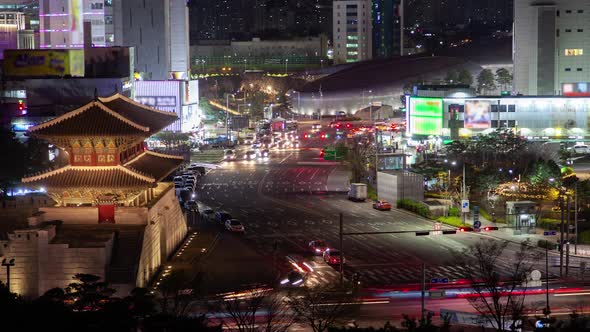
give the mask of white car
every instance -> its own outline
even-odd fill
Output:
[[[253,150],[249,150],[251,151],[247,151],[244,155],[244,159],[247,160],[252,160],[256,158],[257,154],[257,152]]]
[[[236,219],[230,219],[225,222],[225,229],[232,232],[238,232],[242,233],[245,232],[245,229],[243,225]]]
[[[580,154],[590,154],[590,146],[584,145],[577,145],[572,148],[572,149],[575,153]]]
[[[234,160],[236,159],[236,155],[234,151],[234,150],[229,149],[231,150],[228,150],[224,151],[224,160],[229,161]]]

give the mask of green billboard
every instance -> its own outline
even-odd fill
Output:
[[[438,98],[411,97],[410,100],[409,127],[410,134],[423,135],[440,135],[443,128],[443,98]]]

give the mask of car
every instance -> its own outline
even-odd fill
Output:
[[[186,210],[193,211],[197,211],[198,209],[198,205],[196,201],[192,200],[187,200],[184,205]]]
[[[268,149],[264,149],[260,151],[259,152],[258,157],[261,158],[269,158],[270,156],[270,151]]]
[[[575,153],[580,154],[590,154],[590,146],[584,145],[577,145],[572,148],[572,149]]]
[[[244,155],[244,159],[247,160],[251,160],[255,159],[257,154],[256,151],[252,150],[248,150]]]
[[[241,232],[241,233],[245,232],[245,229],[243,225],[236,219],[230,219],[225,221],[225,229],[232,232]]]
[[[283,287],[299,287],[304,285],[305,277],[303,274],[297,271],[290,271],[284,279],[280,281],[280,285]]]
[[[322,125],[318,123],[314,124],[313,123],[311,128],[314,130],[320,130],[322,127]]]
[[[183,189],[191,192],[194,190],[194,186],[189,185],[185,185]]]
[[[175,176],[173,179],[174,184],[177,185],[177,184],[181,186],[182,186],[184,182],[184,178],[181,176]]]
[[[309,242],[308,246],[313,255],[323,255],[325,251],[329,249],[329,248],[327,244],[324,240],[314,240]]]
[[[184,183],[185,187],[191,186],[189,187],[194,188],[195,184],[195,181],[191,180],[189,180],[185,181],[185,185]]]
[[[387,211],[391,210],[392,206],[390,203],[384,200],[378,200],[373,203],[373,208],[377,210],[383,211]]]
[[[226,161],[231,161],[236,159],[236,155],[234,151],[235,150],[227,149],[229,150],[225,150],[224,153],[223,159]]]
[[[226,221],[232,219],[232,216],[228,213],[223,211],[219,211],[215,213],[215,220],[222,224],[225,224]]]
[[[329,249],[324,252],[323,256],[324,260],[326,263],[331,265],[340,264],[341,260],[344,265],[346,263],[346,259],[342,255],[342,254],[339,250],[333,249]]]
[[[339,122],[334,121],[329,124],[330,129],[331,128],[335,128],[337,129],[342,127],[342,124]]]
[[[251,135],[247,135],[244,140],[244,144],[252,144],[255,140],[255,139],[254,135],[249,134]]]
[[[299,148],[300,146],[300,142],[298,141],[294,141],[293,140],[292,145],[294,148]]]
[[[213,220],[215,217],[215,211],[212,209],[210,208],[206,208],[202,210],[201,215],[202,219],[209,221]]]

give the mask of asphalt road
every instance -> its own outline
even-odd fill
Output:
[[[214,209],[228,212],[245,225],[246,233],[238,239],[234,236],[224,236],[215,250],[209,257],[209,266],[215,265],[215,271],[211,270],[211,279],[221,281],[224,274],[241,275],[244,282],[227,282],[227,288],[239,288],[241,284],[251,284],[257,277],[259,282],[273,283],[287,272],[283,269],[286,255],[304,255],[314,270],[305,281],[308,286],[324,285],[337,282],[339,278],[338,267],[327,266],[321,258],[310,255],[307,246],[310,240],[324,239],[333,247],[339,248],[339,212],[344,214],[344,232],[406,231],[433,230],[433,222],[400,210],[383,212],[372,209],[371,203],[355,203],[347,200],[345,193],[330,193],[325,191],[329,174],[337,167],[337,163],[323,161],[319,154],[320,148],[326,140],[300,140],[303,148],[278,151],[273,150],[269,159],[265,160],[228,162],[207,174],[197,187],[197,199],[205,205]],[[421,263],[426,263],[427,278],[448,278],[451,282],[460,280],[462,272],[455,262],[457,254],[461,254],[468,246],[485,239],[495,240],[501,233],[458,233],[454,235],[426,236],[416,237],[414,232],[382,235],[358,235],[345,237],[343,250],[346,257],[345,277],[349,278],[355,271],[359,273],[363,285],[369,287],[395,287],[400,285],[415,284],[421,281]],[[511,243],[506,250],[506,259],[499,262],[502,268],[508,269],[519,248],[518,243]],[[249,263],[245,265],[231,263],[239,260],[243,255]],[[544,272],[544,259],[536,267]],[[556,256],[552,254],[551,263],[555,266]],[[557,269],[552,265],[551,272],[556,275]],[[259,271],[267,271],[264,277],[260,277]],[[577,273],[577,268],[572,268],[572,274]],[[572,258],[573,266],[578,260]],[[227,252],[232,252],[230,260]]]

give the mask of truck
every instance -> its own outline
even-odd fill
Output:
[[[350,185],[350,189],[348,195],[348,199],[352,201],[359,202],[363,202],[366,200],[367,196],[367,185],[363,183],[351,183]]]

